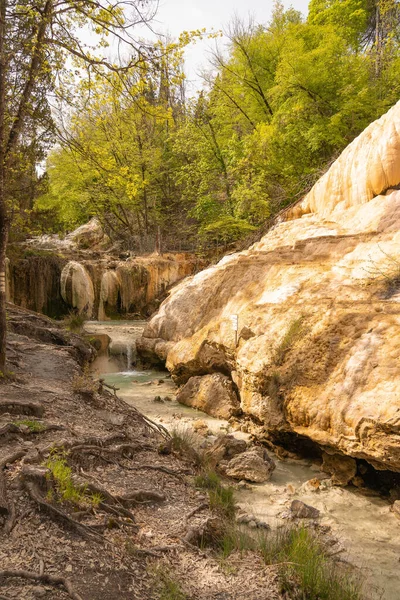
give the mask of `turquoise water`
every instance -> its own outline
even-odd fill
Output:
[[[135,383],[140,384],[161,380],[169,381],[170,379],[167,371],[139,370],[129,370],[129,371],[101,374],[106,383],[107,383],[123,390],[131,389]]]

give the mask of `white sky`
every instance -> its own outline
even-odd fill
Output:
[[[237,15],[245,20],[250,14],[256,22],[266,24],[270,18],[273,4],[273,0],[160,0],[160,5],[155,20],[152,24],[155,31],[162,33],[170,33],[172,37],[177,37],[182,31],[200,29],[204,27],[208,30],[220,30],[227,26],[232,17]],[[202,69],[207,67],[207,60],[208,48],[215,42],[208,40],[198,43],[186,51],[186,71],[188,78],[188,83],[192,81],[192,88],[198,88],[200,84],[198,75]],[[305,15],[307,12],[308,0],[284,0],[284,4],[287,9],[291,6]]]

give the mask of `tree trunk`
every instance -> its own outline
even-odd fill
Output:
[[[8,236],[8,224],[5,218],[0,217],[0,371],[5,374],[6,348],[6,251]],[[2,202],[1,197],[1,190],[0,193],[0,203]]]
[[[5,181],[5,131],[6,99],[5,93],[6,87],[6,67],[5,44],[5,29],[6,25],[5,21],[7,4],[7,0],[0,0],[0,372],[5,373],[6,351],[6,251],[8,236],[8,226],[6,196]]]

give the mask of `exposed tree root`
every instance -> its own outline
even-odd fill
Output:
[[[26,415],[35,416],[39,418],[43,417],[44,411],[44,407],[40,404],[28,402],[22,402],[15,400],[8,401],[0,401],[0,414],[7,413],[21,415]]]
[[[0,428],[0,438],[7,436],[9,434],[13,435],[14,434],[19,434],[21,433],[20,428],[12,423],[7,423],[7,424]]]
[[[166,496],[161,493],[149,490],[134,490],[122,496],[118,496],[117,498],[122,504],[127,505],[131,503],[162,502],[166,500]]]
[[[68,430],[68,428],[64,426],[55,424],[46,424],[38,421],[39,429],[30,429],[29,426],[23,426],[13,423],[8,423],[0,428],[0,439],[9,435],[34,435],[43,434],[52,431],[61,431]]]
[[[114,515],[115,516],[122,517],[130,519],[135,524],[135,518],[133,514],[125,508],[119,499],[111,494],[102,486],[93,482],[93,478],[87,475],[83,478],[75,474],[73,477],[74,484],[81,488],[85,488],[89,491],[95,494],[99,494],[103,499],[98,506],[106,512]]]
[[[25,450],[19,450],[8,456],[3,459],[0,463],[0,515],[6,516],[8,515],[13,516],[12,513],[15,512],[15,507],[8,501],[7,494],[6,482],[3,471],[7,464],[11,464],[23,457],[27,451]],[[12,524],[12,520],[10,523],[9,520],[6,523],[6,531]],[[14,518],[15,520],[15,513]]]
[[[31,580],[56,587],[63,586],[71,598],[73,600],[83,600],[79,594],[73,590],[72,586],[69,580],[65,578],[48,574],[42,574],[20,570],[2,570],[0,573],[0,579],[13,578],[19,578]]]
[[[102,543],[105,539],[90,527],[76,521],[59,508],[51,504],[45,499],[40,490],[46,483],[45,475],[46,471],[42,469],[32,469],[24,468],[22,473],[23,483],[26,490],[33,501],[38,505],[40,509],[47,513],[52,519],[89,540],[94,540]]]

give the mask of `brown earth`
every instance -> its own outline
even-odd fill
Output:
[[[205,503],[205,496],[194,488],[191,476],[195,473],[193,463],[174,453],[162,453],[168,435],[134,409],[108,391],[101,391],[83,374],[79,363],[91,355],[91,350],[79,338],[66,332],[47,318],[9,306],[9,369],[14,371],[14,380],[2,380],[0,388],[0,598],[24,600],[39,598],[87,600],[155,600],[161,597],[160,573],[170,573],[190,600],[239,599],[246,597],[250,600],[279,599],[277,578],[274,568],[264,566],[259,558],[252,554],[231,557],[229,569],[220,562],[212,551],[189,546],[184,539],[186,531],[212,514],[207,505],[191,516],[194,510]],[[70,501],[62,500],[55,480],[44,465],[52,455],[65,460],[72,471],[74,485],[87,491],[101,492],[101,503],[96,507],[89,503],[79,508]]]

